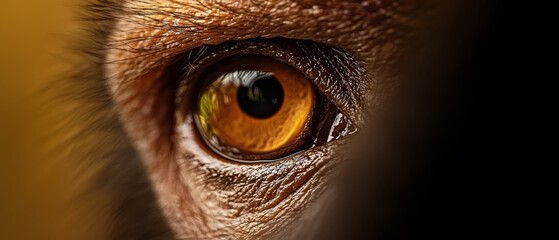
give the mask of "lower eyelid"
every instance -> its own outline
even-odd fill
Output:
[[[284,173],[279,170],[284,169],[288,166],[301,165],[299,160],[308,158],[308,155],[311,154],[314,161],[318,161],[321,159],[314,159],[320,156],[328,156],[335,146],[339,145],[343,145],[347,143],[346,138],[335,140],[313,148],[299,151],[282,158],[282,162],[277,160],[257,162],[251,161],[250,164],[245,164],[221,160],[221,156],[217,155],[202,142],[193,123],[193,118],[190,114],[184,120],[183,124],[178,125],[176,131],[176,141],[181,145],[177,146],[182,149],[186,149],[189,153],[186,155],[195,155],[203,166],[220,166],[215,168],[225,169],[240,173],[254,171],[274,172],[274,174],[281,175]]]
[[[231,187],[234,185],[245,185],[248,183],[262,181],[273,185],[273,181],[279,181],[287,187],[294,181],[299,185],[305,184],[303,180],[309,178],[309,174],[319,171],[331,171],[335,165],[340,163],[333,159],[333,154],[344,144],[345,140],[335,141],[325,145],[308,150],[303,151],[285,158],[283,161],[277,161],[270,163],[242,164],[231,162],[221,161],[207,152],[202,145],[194,140],[195,130],[186,124],[177,132],[181,139],[179,148],[182,155],[179,158],[178,165],[183,167],[187,175],[195,173],[196,176],[189,175],[197,181],[204,182],[203,185],[209,184],[213,184],[216,190],[223,190]],[[326,172],[321,174],[327,175],[329,173]]]

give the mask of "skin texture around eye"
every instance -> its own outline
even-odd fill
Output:
[[[125,127],[142,157],[164,215],[178,238],[251,238],[288,237],[287,232],[294,233],[313,223],[298,223],[319,211],[329,177],[344,158],[343,153],[347,153],[348,141],[343,139],[290,157],[273,163],[248,165],[225,162],[210,154],[196,139],[191,116],[182,114],[175,118],[175,85],[165,82],[166,66],[170,65],[174,56],[205,44],[219,44],[229,40],[281,37],[296,39],[307,39],[343,48],[352,54],[367,70],[356,79],[361,90],[352,94],[368,97],[356,99],[352,106],[343,106],[340,110],[354,119],[360,120],[363,116],[364,102],[377,104],[383,100],[390,84],[385,72],[397,52],[398,44],[410,24],[402,12],[411,11],[410,3],[387,1],[344,1],[340,0],[320,1],[226,1],[220,2],[148,0],[124,2],[121,15],[109,39],[109,47],[106,56],[105,74]]]

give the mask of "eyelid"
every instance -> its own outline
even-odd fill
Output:
[[[280,38],[272,39],[256,39],[241,41],[233,41],[215,46],[208,46],[194,49],[183,54],[181,59],[177,60],[175,64],[179,66],[187,66],[177,68],[184,73],[178,75],[180,79],[187,79],[179,91],[179,97],[186,86],[191,84],[188,79],[196,79],[195,72],[202,72],[209,66],[217,62],[235,55],[261,55],[270,57],[287,64],[299,71],[313,82],[316,88],[356,126],[360,121],[360,117],[362,99],[364,95],[363,82],[364,71],[352,57],[341,49],[307,40],[296,40]]]

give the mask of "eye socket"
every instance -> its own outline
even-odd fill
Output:
[[[275,158],[282,157],[293,152],[309,142],[309,126],[313,121],[313,111],[315,103],[315,91],[310,80],[287,64],[263,56],[246,56],[232,58],[217,64],[205,78],[210,83],[203,88],[197,102],[197,110],[195,114],[196,123],[203,139],[215,151],[222,155],[235,158],[241,155],[245,157],[259,158]]]
[[[344,113],[354,114],[361,107],[354,104],[360,90],[357,79],[353,78],[359,69],[353,60],[342,50],[310,41],[279,39],[255,39],[244,41],[233,41],[192,50],[180,56],[167,72],[171,79],[180,75],[179,84],[175,102],[178,106],[175,120],[181,143],[193,151],[203,151],[197,156],[205,156],[214,159],[221,159],[244,163],[256,163],[276,161],[305,153],[309,150],[353,133],[356,129],[351,120]]]

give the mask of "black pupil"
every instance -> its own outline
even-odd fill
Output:
[[[284,95],[282,86],[274,76],[268,76],[256,80],[250,87],[240,86],[238,92],[238,101],[241,108],[249,115],[256,118],[266,118],[274,115],[280,108],[282,104]]]

